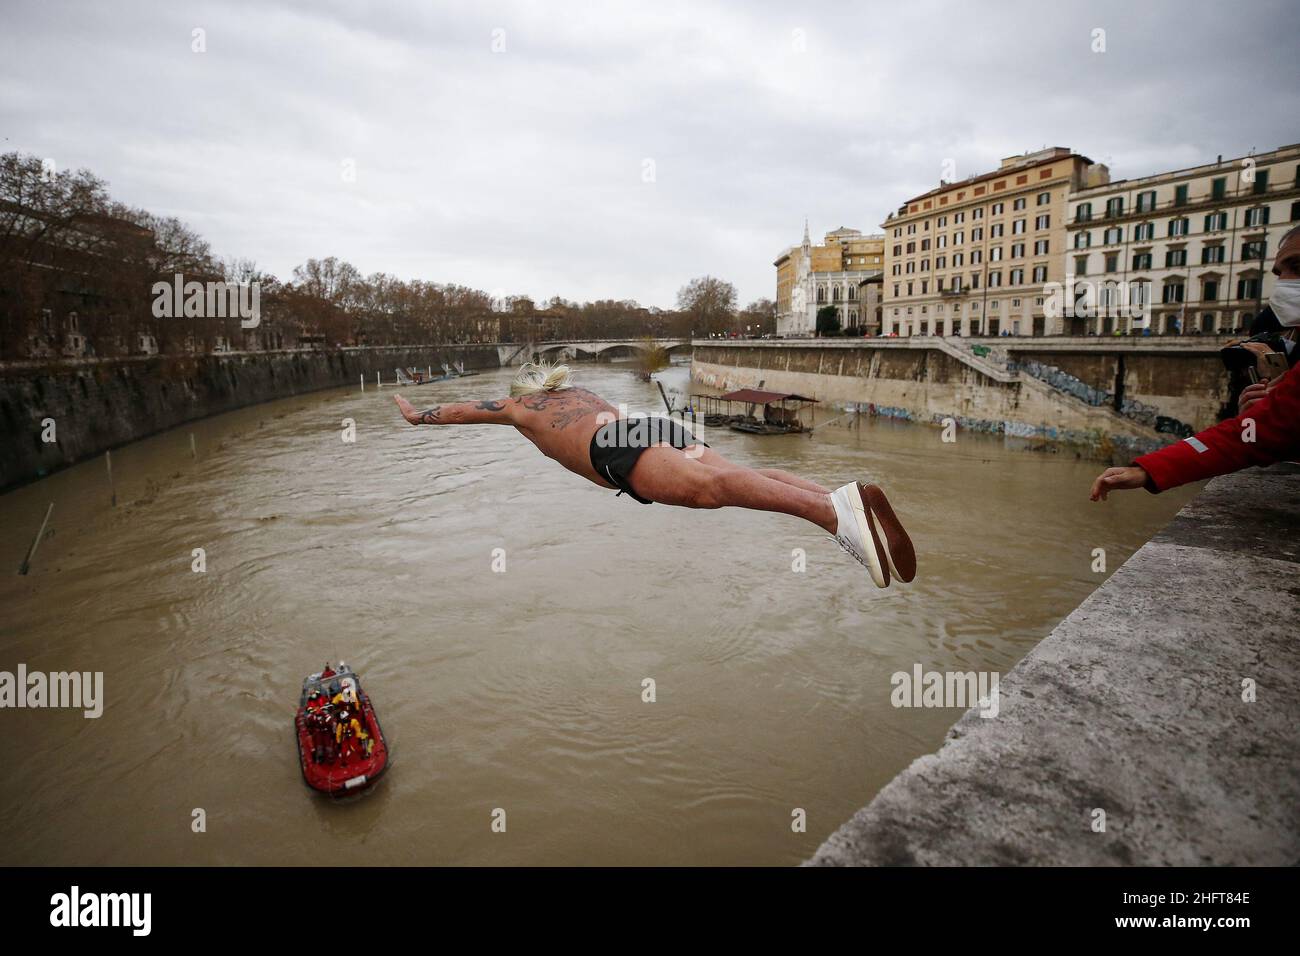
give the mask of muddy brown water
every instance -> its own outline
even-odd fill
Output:
[[[643,506],[566,474],[512,430],[494,426],[411,429],[395,414],[390,389],[310,394],[209,419],[121,448],[112,456],[119,504],[112,509],[102,457],[0,497],[5,534],[0,545],[0,670],[103,671],[105,710],[98,720],[67,710],[0,710],[0,862],[10,864],[313,864],[796,864],[911,760],[936,748],[960,710],[893,708],[890,674],[913,669],[1006,671],[1107,576],[1093,572],[1093,548],[1104,548],[1111,573],[1194,493],[1127,494],[1100,506],[1085,499],[1098,466],[1066,455],[1025,453],[981,434],[942,444],[940,429],[885,421],[831,424],[809,437],[758,437],[710,429],[707,439],[735,461],[796,471],[829,486],[868,477],[887,488],[919,551],[918,581],[879,592],[821,531],[787,516]],[[375,702],[395,757],[375,791],[340,804],[314,795],[301,782],[291,725],[302,675],[340,657],[356,667]],[[635,410],[662,410],[657,390],[621,367],[579,366],[579,382]],[[407,390],[418,404],[504,395],[508,371]],[[14,574],[50,500],[56,502],[50,530],[27,577]],[[674,392],[686,390],[685,369],[662,373]],[[193,548],[205,549],[207,572],[192,571]],[[356,442],[342,442],[343,419],[356,421]],[[206,815],[206,833],[191,827],[197,807]],[[654,680],[655,702],[643,702],[644,680]],[[494,811],[504,810],[505,832],[493,832]],[[806,832],[791,827],[797,809],[806,813]]]

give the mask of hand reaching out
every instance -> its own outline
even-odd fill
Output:
[[[399,395],[394,394],[394,400],[406,421],[412,425],[416,425],[420,424],[420,413],[406,400]]]
[[[1107,468],[1093,483],[1090,494],[1090,501],[1105,500],[1110,491],[1143,488],[1148,480],[1148,473],[1139,466]]]

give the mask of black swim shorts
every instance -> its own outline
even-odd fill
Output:
[[[662,417],[638,417],[617,419],[599,428],[593,436],[590,445],[590,458],[594,471],[618,488],[643,505],[653,503],[639,495],[631,488],[628,477],[641,454],[650,447],[661,444],[668,444],[675,448],[683,449],[692,445],[708,445],[695,437],[679,423]]]

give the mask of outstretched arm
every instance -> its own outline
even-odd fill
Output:
[[[509,399],[453,403],[433,406],[420,412],[400,395],[394,395],[394,399],[405,419],[413,425],[484,424],[514,424],[514,401]]]
[[[1105,499],[1107,491],[1145,487],[1154,494],[1190,482],[1227,474],[1252,465],[1266,465],[1293,457],[1300,453],[1300,371],[1295,367],[1279,378],[1264,396],[1248,403],[1248,410],[1182,441],[1136,459],[1130,467],[1108,469],[1094,482],[1090,496],[1092,500]]]

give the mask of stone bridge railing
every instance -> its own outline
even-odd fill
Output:
[[[602,339],[595,340],[567,339],[525,343],[500,347],[501,365],[521,364],[532,359],[533,355],[546,356],[550,353],[565,352],[599,355],[614,349],[627,349],[634,352],[640,352],[652,345],[671,351],[692,346],[691,340],[680,338],[661,338],[649,340],[642,338]]]

